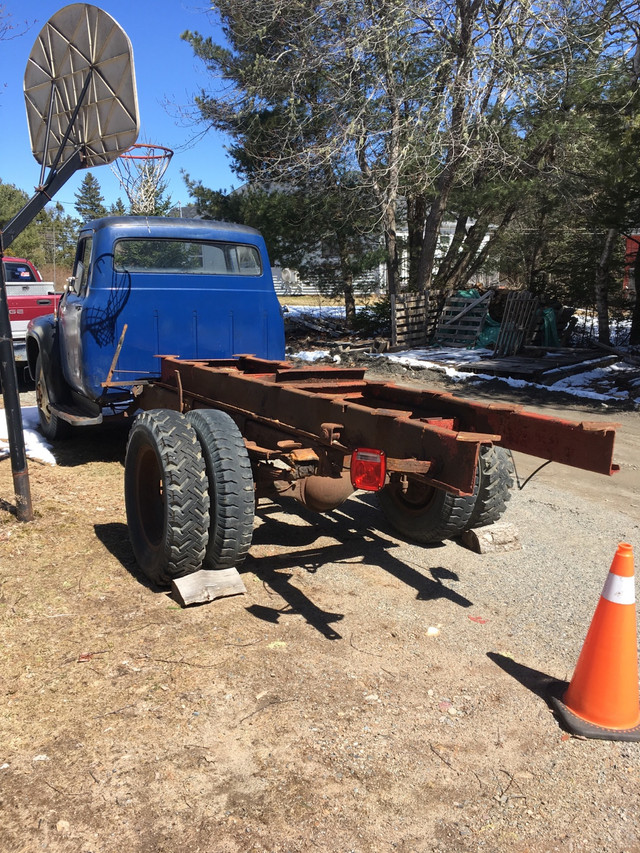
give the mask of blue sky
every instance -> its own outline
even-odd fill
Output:
[[[138,141],[166,145],[175,151],[165,177],[172,202],[186,204],[189,200],[181,170],[213,189],[229,189],[241,183],[231,171],[223,136],[210,131],[201,138],[202,126],[189,126],[178,114],[180,109],[193,103],[194,95],[212,82],[203,64],[195,58],[189,45],[180,39],[181,33],[188,29],[223,40],[207,13],[206,0],[199,4],[197,0],[99,0],[93,3],[112,15],[127,33],[133,46],[141,129]],[[33,157],[30,148],[23,93],[23,75],[32,46],[45,22],[67,3],[56,0],[2,0],[14,26],[11,38],[0,43],[0,180],[13,184],[31,195],[40,178],[40,166]],[[125,195],[108,165],[90,170],[98,181],[107,206]],[[55,200],[63,203],[67,212],[75,216],[74,195],[86,173],[80,170],[60,191]]]

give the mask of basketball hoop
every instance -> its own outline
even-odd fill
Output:
[[[132,214],[154,215],[156,207],[158,189],[174,152],[165,146],[143,143],[136,143],[111,164],[112,170],[118,179],[129,200]]]

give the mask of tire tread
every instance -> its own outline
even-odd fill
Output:
[[[224,412],[213,409],[194,409],[185,416],[195,429],[204,455],[208,477],[211,511],[208,546],[204,560],[204,567],[210,569],[221,569],[237,566],[245,557],[251,545],[253,533],[255,502],[252,467],[242,436],[235,422]]]
[[[488,525],[494,523],[500,519],[506,510],[506,503],[511,499],[511,490],[514,484],[513,476],[514,472],[513,462],[509,451],[501,447],[493,445],[481,449],[477,480],[479,480],[477,499],[467,526],[470,529]]]
[[[209,501],[204,461],[195,431],[183,416],[171,410],[152,410],[138,415],[130,433],[125,463],[125,498],[130,536],[136,560],[147,577],[160,585],[168,585],[171,580],[200,570],[205,555],[209,520]],[[144,522],[137,515],[139,501],[145,498],[137,492],[139,486],[136,465],[138,452],[150,447],[157,453],[162,474],[166,519],[161,544],[156,548],[149,548],[143,531]]]
[[[456,537],[467,528],[475,503],[476,491],[473,495],[463,496],[453,495],[437,489],[430,503],[421,513],[409,513],[394,489],[388,486],[378,493],[379,503],[387,519],[395,529],[408,538],[421,544],[431,544]]]

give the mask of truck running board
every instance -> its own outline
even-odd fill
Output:
[[[103,417],[101,413],[97,415],[88,415],[84,410],[79,407],[75,407],[69,404],[49,402],[49,407],[52,413],[62,420],[76,427],[98,425],[102,423]]]

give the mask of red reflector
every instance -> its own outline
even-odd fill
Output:
[[[352,453],[351,462],[351,482],[354,488],[369,491],[378,491],[384,487],[386,474],[386,459],[384,451],[366,448],[359,448]]]

